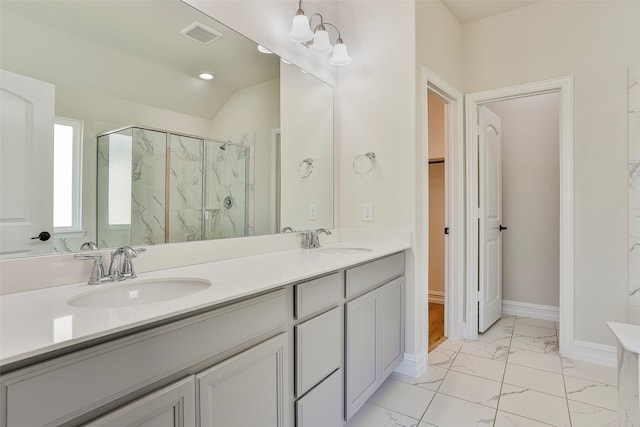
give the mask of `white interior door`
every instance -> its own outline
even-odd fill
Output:
[[[55,103],[55,89],[54,85],[0,69],[0,250],[0,256],[4,257],[50,253],[52,249],[52,240],[31,239],[43,232],[53,235],[53,142]]]
[[[478,332],[484,332],[502,316],[502,309],[502,204],[501,147],[502,143],[501,118],[484,106],[479,106],[479,119],[478,157],[479,165],[479,211],[480,215],[479,226],[479,309]]]

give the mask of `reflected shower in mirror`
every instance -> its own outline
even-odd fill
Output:
[[[282,64],[276,55],[259,52],[255,43],[179,0],[164,0],[151,2],[91,0],[29,1],[0,1],[0,62],[2,69],[2,187],[0,191],[0,254],[2,258],[78,251],[83,242],[94,241],[102,248],[131,244],[153,244],[270,234],[288,225],[297,229],[333,227],[333,87],[291,65]],[[314,175],[301,184],[295,171],[302,158],[315,158]],[[20,133],[27,124],[24,100],[29,102],[39,121],[29,122],[31,139]],[[49,231],[53,237],[47,241],[30,238]],[[310,205],[317,205],[317,218],[310,220]],[[214,76],[208,81],[197,77],[204,71]],[[38,219],[32,212],[44,212]]]

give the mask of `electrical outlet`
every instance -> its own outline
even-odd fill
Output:
[[[309,220],[315,221],[318,217],[318,209],[317,204],[313,203],[311,204],[309,204]]]
[[[372,203],[363,203],[362,206],[362,220],[365,221],[373,221],[373,207]]]

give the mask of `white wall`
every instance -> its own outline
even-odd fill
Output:
[[[281,122],[280,187],[281,227],[291,227],[297,230],[308,230],[322,228],[334,227],[334,161],[333,138],[334,132],[333,88],[294,66],[283,64],[281,68],[281,82],[280,90],[281,108]],[[313,220],[309,212],[311,204],[316,206],[316,218]],[[306,159],[312,159],[312,166],[302,162]]]
[[[558,307],[559,303],[559,99],[558,93],[553,93],[492,103],[487,106],[502,119],[502,184],[503,224],[509,228],[503,234],[503,255],[502,260],[503,300]]]
[[[502,14],[467,24],[463,27],[465,93],[569,75],[574,76],[574,109],[575,311],[575,340],[614,345],[615,341],[606,325],[607,320],[627,322],[627,172],[625,167],[627,159],[626,71],[628,65],[637,62],[640,49],[640,2],[608,1],[584,2],[562,2],[542,1]]]

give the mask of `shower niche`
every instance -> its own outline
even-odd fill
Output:
[[[250,207],[251,146],[247,135],[243,135],[239,143],[224,142],[166,131],[131,126],[97,136],[97,242],[99,247],[117,247],[125,245],[146,245],[247,236],[251,234]]]

